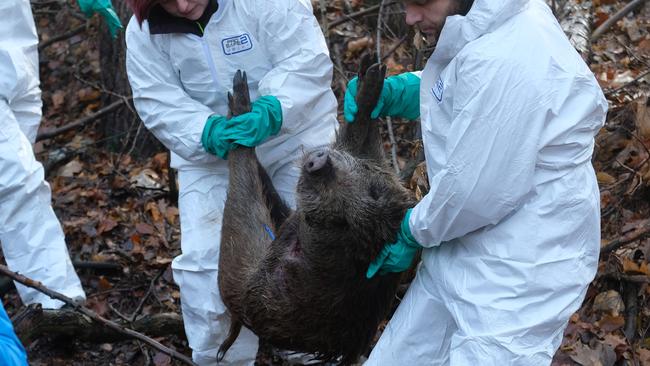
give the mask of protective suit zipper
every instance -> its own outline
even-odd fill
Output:
[[[215,90],[219,91],[219,86],[215,64],[211,55],[209,44],[203,35],[204,35],[204,29],[199,22],[195,22],[199,28],[201,32],[202,37],[200,37],[200,41],[202,45],[205,56],[209,66],[215,88]]]

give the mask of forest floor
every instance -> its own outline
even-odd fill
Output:
[[[148,156],[134,156],[135,136],[144,133],[139,121],[118,136],[104,136],[99,125],[113,123],[108,115],[79,128],[36,142],[35,152],[46,168],[46,178],[51,184],[53,205],[65,231],[70,253],[88,296],[86,306],[105,318],[133,325],[137,320],[161,314],[180,314],[179,290],[172,280],[170,262],[180,253],[178,209],[169,188],[168,153],[162,150]],[[646,3],[617,22],[593,43],[587,61],[611,104],[606,124],[599,134],[593,161],[601,190],[602,228],[602,252],[597,276],[590,287],[582,307],[572,318],[552,365],[650,365],[649,259],[650,255],[650,87],[650,6]],[[107,31],[96,16],[87,23],[72,0],[32,0],[40,42],[40,65],[44,107],[41,134],[92,114],[103,107],[102,96],[113,93],[102,86],[98,32]],[[336,70],[332,86],[340,102],[347,81],[355,72],[362,51],[377,48],[377,36],[390,74],[421,68],[430,49],[412,40],[417,39],[403,22],[403,12],[398,3],[388,3],[381,9],[385,22],[377,28],[379,6],[363,0],[333,0],[313,3],[316,15],[326,34]],[[182,364],[163,353],[128,338],[99,340],[72,336],[60,337],[53,331],[34,335],[25,345],[32,365],[163,365]],[[417,124],[393,120],[394,146],[385,130],[387,153],[392,154],[410,187],[419,197],[426,192],[427,185],[421,169],[412,170],[422,159]],[[629,2],[621,0],[596,0],[590,10],[594,30]],[[191,353],[178,320],[167,333],[162,332],[154,339],[186,355]],[[14,289],[0,281],[0,295],[10,315],[18,314],[22,305]],[[119,148],[108,149],[106,142],[120,140]],[[125,42],[122,34],[115,42]]]

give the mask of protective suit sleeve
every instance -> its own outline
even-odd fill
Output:
[[[265,16],[260,16],[260,36],[274,67],[259,81],[259,95],[273,95],[281,102],[283,117],[282,133],[296,134],[306,127],[300,123],[313,119],[312,110],[329,109],[335,101],[331,89],[333,67],[322,32],[309,7],[297,0],[286,0],[272,1],[258,0],[256,8]]]
[[[525,65],[520,65],[505,56],[501,59],[497,57],[472,59],[465,60],[455,72],[458,78],[455,88],[451,123],[445,138],[443,156],[431,146],[426,146],[428,159],[432,157],[441,162],[441,169],[429,177],[431,189],[414,208],[410,220],[410,226],[414,237],[424,247],[432,247],[489,225],[494,225],[518,207],[531,191],[539,146],[540,132],[544,126],[553,90],[541,87],[543,80],[535,80]],[[436,120],[426,122],[436,124]]]
[[[206,106],[190,97],[182,87],[178,76],[173,70],[169,57],[154,44],[149,35],[147,23],[143,23],[142,32],[133,17],[127,27],[126,38],[127,49],[126,60],[127,73],[133,93],[134,104],[140,117],[148,129],[169,149],[186,160],[196,162],[207,162],[214,161],[214,157],[203,149],[201,142],[201,137],[204,126],[208,118],[213,112]]]

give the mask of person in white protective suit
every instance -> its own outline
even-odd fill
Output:
[[[396,242],[387,244],[368,269],[367,277],[406,270],[411,263],[418,248],[423,247],[422,259],[413,282],[364,365],[549,365],[561,342],[569,317],[578,309],[597,270],[600,236],[599,192],[591,160],[595,134],[603,125],[608,105],[592,73],[569,42],[544,0],[424,0],[405,2],[407,23],[418,27],[436,46],[421,75],[410,73],[387,77],[383,94],[374,112],[377,116],[420,117],[430,190],[405,216]],[[354,121],[356,80],[349,83],[344,110],[346,121]]]
[[[172,166],[178,169],[179,185],[179,203],[182,253],[172,263],[174,279],[180,288],[183,319],[194,361],[201,365],[216,364],[217,350],[227,335],[230,321],[217,287],[217,276],[222,215],[228,182],[227,153],[235,145],[256,146],[257,155],[283,199],[292,207],[299,170],[295,162],[305,151],[328,144],[333,140],[338,123],[336,119],[337,102],[330,87],[333,68],[323,35],[313,15],[310,2],[301,0],[171,0],[167,1],[129,0],[134,16],[127,27],[127,72],[133,92],[135,106],[146,127],[172,152]],[[247,72],[253,111],[227,120],[227,92],[231,90],[233,77],[238,69]],[[249,329],[244,329],[221,363],[238,365],[253,364],[258,346],[258,339]]]
[[[37,50],[38,38],[29,0],[1,0],[0,13],[3,19],[0,23],[0,241],[5,260],[9,268],[43,284],[47,287],[79,301],[85,300],[85,294],[70,259],[61,226],[51,206],[51,192],[49,184],[45,181],[43,167],[35,158],[31,145],[35,140],[41,117],[41,93],[39,85],[38,55]],[[119,18],[115,17],[109,0],[79,0],[80,5],[89,17],[96,11],[101,13],[109,23],[112,33],[119,29]],[[44,308],[60,308],[64,304],[31,288],[16,284],[19,295],[25,304],[41,303]]]

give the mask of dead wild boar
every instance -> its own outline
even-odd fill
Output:
[[[219,359],[223,357],[236,338],[242,325],[247,326],[263,340],[278,348],[313,354],[318,359],[350,364],[368,349],[378,325],[388,314],[399,280],[399,274],[378,275],[368,280],[365,275],[369,264],[386,242],[393,241],[405,211],[415,204],[411,195],[400,183],[384,159],[378,122],[370,119],[370,114],[380,94],[385,74],[385,66],[366,62],[361,67],[357,101],[359,108],[356,123],[344,125],[331,148],[307,152],[302,162],[302,171],[297,187],[296,210],[292,211],[278,196],[252,148],[237,147],[229,153],[230,178],[223,218],[218,281],[222,298],[232,317],[229,338],[220,346]],[[229,96],[230,112],[235,115],[251,110],[245,75],[238,71],[234,78],[233,94]]]

